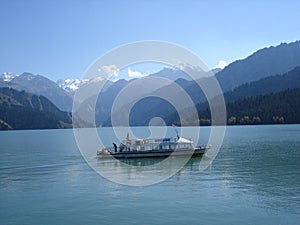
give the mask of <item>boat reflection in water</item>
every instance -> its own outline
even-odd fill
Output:
[[[120,162],[132,166],[138,167],[149,166],[154,165],[163,161],[166,158],[160,157],[158,158],[143,158],[133,159],[129,158],[123,159],[119,159]],[[167,162],[166,166],[172,166],[172,164],[177,165],[186,160],[186,157],[171,157],[170,159],[169,157],[168,164]],[[191,166],[197,163],[199,163],[202,158],[202,156],[193,156],[187,161],[186,165]]]
[[[125,184],[126,180],[139,186],[139,179],[145,179],[148,175],[152,179],[158,180],[162,177],[161,181],[166,180],[162,178],[170,177],[175,174],[180,175],[184,171],[200,171],[200,163],[204,161],[210,161],[210,159],[204,155],[189,157],[183,156],[179,157],[157,158],[135,158],[113,159],[108,159],[98,158],[97,163],[98,169],[102,171],[109,180],[116,180],[121,182],[119,183]]]

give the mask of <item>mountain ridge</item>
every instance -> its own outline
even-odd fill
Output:
[[[299,87],[300,46],[300,41],[296,41],[289,43],[281,43],[280,45],[267,47],[257,51],[243,59],[237,60],[216,73],[215,76],[204,76],[201,81],[205,85],[209,85],[211,79],[217,79],[224,93],[224,97],[228,103],[243,98],[266,94],[272,92],[278,92],[290,88]],[[95,78],[95,84],[91,81],[86,83],[80,80],[67,80],[60,85],[40,75],[34,75],[30,73],[24,73],[18,76],[12,73],[6,73],[0,76],[0,87],[8,87],[33,93],[37,95],[42,95],[46,97],[63,111],[71,111],[73,102],[74,92],[77,88],[85,88],[86,93],[96,93],[91,98],[96,99],[95,117],[97,125],[101,126],[105,124],[110,120],[112,105],[116,98],[124,88],[129,88],[126,90],[134,92],[137,90],[134,86],[135,80],[120,80],[116,82],[106,82],[105,88],[101,82],[105,82],[102,78]],[[168,79],[171,83],[166,82],[164,87],[155,88],[150,93],[147,87],[155,85],[145,83],[147,77],[141,78],[141,85],[145,84],[140,97],[145,98],[152,96],[159,96],[163,93],[166,92],[175,99],[180,99],[182,89],[189,95],[192,100],[194,105],[200,105],[207,100],[202,90],[197,83],[201,80],[195,80],[185,79],[184,72],[175,68],[166,68],[158,72],[148,76],[159,76]],[[141,104],[133,113],[131,118],[144,118],[138,114],[150,117],[151,110],[154,116],[156,110],[168,113],[172,108],[159,99],[152,99],[148,98],[151,107],[145,107]],[[81,102],[86,99],[76,99],[80,109],[94,111],[93,106],[89,101]],[[101,86],[102,91],[99,96],[95,96]],[[197,70],[204,73],[198,69],[188,65],[182,65]],[[161,117],[165,118],[164,113]],[[69,89],[69,92],[63,89]]]
[[[250,83],[244,84],[236,88],[232,91],[226,92],[224,93],[224,97],[226,104],[244,99],[261,95],[265,95],[269,94],[276,93],[289,89],[300,88],[300,67],[297,67],[292,70],[284,74],[267,77]],[[134,109],[133,113],[139,113],[149,120],[152,116],[150,115],[157,116],[156,109],[158,108],[169,115],[162,114],[162,118],[166,118],[170,117],[174,120],[178,120],[178,113],[170,111],[170,107],[166,105],[159,105],[160,100],[155,101],[150,99],[149,98],[148,102],[144,101],[144,104],[154,104],[153,108],[147,107],[145,110],[142,105],[138,105],[135,107],[140,107],[140,110]],[[206,115],[210,110],[207,110],[208,104],[207,102],[197,103],[194,102],[198,112],[202,112],[206,111]],[[136,120],[135,126],[141,124],[145,125],[145,122],[141,120]],[[140,118],[139,116],[131,115],[131,118]],[[199,94],[194,96],[201,96]],[[202,92],[201,95],[205,95]],[[187,83],[184,84],[187,85]]]
[[[62,110],[71,111],[72,105],[73,97],[62,89],[54,82],[44,76],[40,75],[35,75],[31,73],[25,72],[20,75],[15,77],[9,81],[5,82],[1,82],[0,87],[7,87],[15,89],[15,90],[24,91],[38,95],[42,95],[46,97],[54,103],[58,107]]]
[[[42,129],[65,128],[71,128],[72,118],[70,113],[64,112],[58,109],[53,103],[43,96],[38,96],[24,91],[20,91],[10,88],[6,87],[4,88],[0,88],[0,111],[1,129]]]
[[[251,82],[266,77],[278,74],[282,74],[287,72],[300,65],[300,41],[296,41],[289,43],[281,43],[280,45],[267,47],[259,50],[244,59],[237,60],[227,66],[221,71],[216,74],[216,78],[217,78],[224,92],[229,91],[238,86],[244,83]]]

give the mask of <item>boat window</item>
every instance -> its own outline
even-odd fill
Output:
[[[192,145],[188,143],[180,143],[177,145],[177,149],[192,149]]]
[[[169,149],[169,145],[162,145],[162,149],[167,150]]]

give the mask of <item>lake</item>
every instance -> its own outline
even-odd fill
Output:
[[[217,156],[207,169],[199,172],[199,165],[201,158],[191,158],[183,168],[168,179],[153,185],[137,187],[122,185],[109,181],[98,174],[88,165],[77,147],[72,130],[0,131],[0,224],[46,224],[190,224],[300,224],[300,125],[268,125],[264,126],[237,126],[227,127],[223,144]],[[99,134],[104,136],[110,143],[111,128],[99,128]],[[143,165],[157,163],[149,159],[136,162],[132,161],[127,163]],[[93,156],[87,159],[96,165],[103,163]],[[134,128],[141,133],[147,133],[147,128]],[[202,136],[207,136],[209,128],[203,128]],[[131,179],[130,174],[121,174]]]

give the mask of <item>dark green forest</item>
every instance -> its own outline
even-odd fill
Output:
[[[274,93],[241,99],[231,103],[226,103],[227,115],[227,125],[239,125],[262,124],[287,124],[300,123],[300,88],[296,88],[294,89],[290,89],[276,93]],[[200,125],[210,125],[211,121],[210,111],[207,107],[206,109],[199,112]]]
[[[4,130],[11,129],[43,129],[66,128],[70,128],[72,123],[71,114],[60,110],[50,101],[46,98],[42,96],[39,96],[22,91],[18,91],[11,88],[0,88],[0,129]]]

